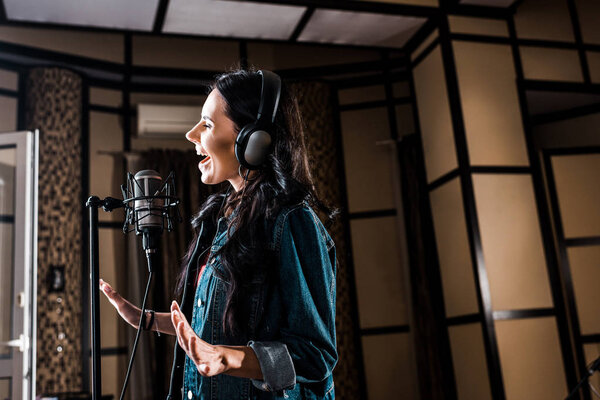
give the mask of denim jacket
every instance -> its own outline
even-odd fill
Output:
[[[201,377],[193,363],[176,344],[169,399],[181,396],[185,399],[253,399],[335,399],[332,371],[338,360],[335,329],[336,275],[336,258],[334,242],[311,207],[304,203],[283,208],[275,220],[268,246],[275,255],[278,275],[271,285],[257,285],[258,289],[252,291],[247,300],[249,318],[250,336],[240,343],[225,334],[221,322],[224,310],[226,283],[216,274],[220,265],[218,256],[212,256],[227,240],[227,218],[223,217],[219,219],[206,266],[194,291],[194,272],[200,253],[210,249],[201,249],[202,227],[196,248],[188,266],[188,274],[181,309],[191,322],[192,328],[202,340],[215,345],[247,345],[253,349],[259,362],[263,376],[262,380],[235,377],[223,374],[212,377]],[[177,382],[183,374],[181,393],[176,393]]]

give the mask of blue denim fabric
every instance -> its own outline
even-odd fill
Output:
[[[334,385],[332,373],[338,358],[336,346],[335,323],[336,279],[336,258],[334,242],[313,210],[305,203],[283,209],[276,219],[269,246],[278,256],[278,279],[274,279],[275,285],[264,286],[248,299],[252,336],[244,343],[235,342],[224,333],[221,324],[225,301],[225,282],[220,279],[215,272],[219,267],[219,257],[211,257],[227,240],[227,219],[223,217],[218,221],[217,232],[212,244],[209,260],[196,289],[191,324],[198,336],[209,343],[219,345],[249,345],[256,353],[263,375],[262,380],[233,377],[223,374],[211,378],[202,377],[191,360],[186,356],[182,393],[183,399],[334,399]]]

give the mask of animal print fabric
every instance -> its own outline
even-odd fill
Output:
[[[327,203],[339,208],[344,207],[341,183],[339,177],[343,175],[338,162],[339,156],[334,122],[335,118],[333,110],[330,85],[319,82],[303,82],[291,84],[292,89],[296,94],[304,123],[307,150],[310,158],[311,171],[319,196]],[[339,267],[337,272],[336,313],[336,328],[338,355],[339,359],[334,371],[334,377],[336,398],[343,400],[358,399],[359,388],[358,365],[361,361],[354,346],[356,333],[353,328],[354,324],[350,293],[351,287],[346,248],[349,244],[345,243],[344,228],[341,219],[337,218],[328,230],[336,245],[336,252],[339,262]]]
[[[36,389],[39,394],[82,390],[81,336],[82,332],[81,285],[87,284],[87,280],[82,280],[81,228],[82,214],[81,193],[81,133],[82,81],[80,76],[69,70],[58,68],[33,68],[27,73],[25,93],[25,128],[29,130],[40,129],[38,220],[38,261],[37,338],[37,364]],[[62,292],[50,292],[48,279],[51,266],[64,266],[65,284]]]

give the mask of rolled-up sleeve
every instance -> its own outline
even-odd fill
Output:
[[[279,289],[283,310],[280,335],[277,341],[266,342],[252,341],[247,344],[256,352],[263,375],[263,380],[252,380],[255,387],[267,391],[276,391],[293,388],[296,382],[306,383],[323,381],[333,371],[338,359],[335,329],[335,298],[336,274],[335,247],[314,213],[309,208],[297,208],[286,216],[280,238]]]

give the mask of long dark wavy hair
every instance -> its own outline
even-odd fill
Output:
[[[283,81],[278,111],[271,132],[274,137],[271,151],[264,165],[252,179],[246,182],[244,189],[226,196],[225,189],[208,197],[192,220],[194,236],[182,261],[182,268],[178,278],[177,290],[180,294],[184,284],[186,267],[190,260],[203,220],[215,224],[223,210],[227,216],[236,209],[229,222],[226,242],[214,256],[220,255],[221,271],[215,271],[226,283],[226,303],[222,322],[225,332],[233,336],[248,333],[248,316],[243,307],[253,280],[259,271],[275,267],[274,262],[269,263],[266,256],[269,252],[266,248],[269,242],[269,229],[278,213],[285,206],[307,201],[311,207],[325,216],[325,226],[329,226],[339,211],[324,203],[318,196],[310,171],[304,136],[304,127],[297,100]],[[209,88],[208,93],[216,89],[225,101],[225,114],[234,124],[236,133],[246,124],[254,122],[258,111],[261,89],[261,77],[255,70],[234,70],[217,76]],[[263,276],[277,275],[266,272]]]

